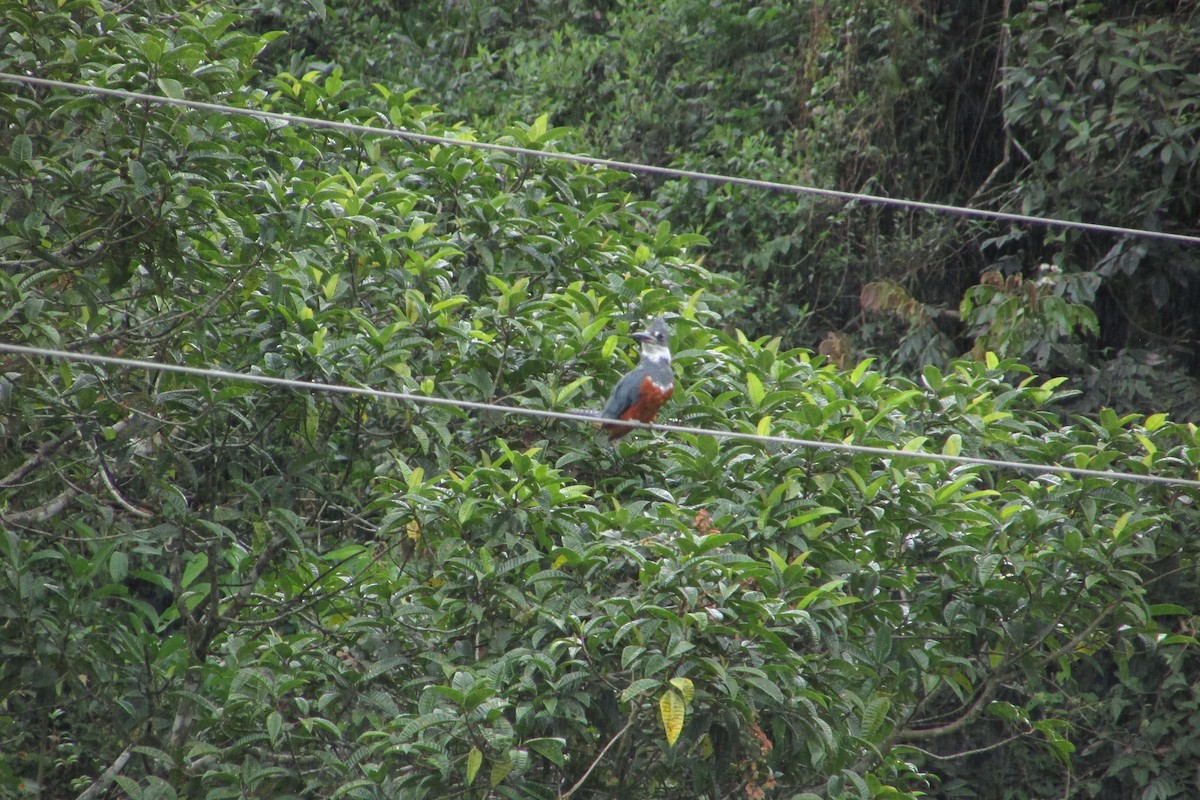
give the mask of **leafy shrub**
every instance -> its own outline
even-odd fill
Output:
[[[1037,476],[851,451],[638,432],[610,448],[584,427],[523,417],[4,355],[0,461],[0,792],[148,796],[557,797],[569,792],[663,797],[782,796],[894,797],[958,792],[945,758],[1008,745],[1029,758],[1027,772],[989,775],[1043,788],[1056,760],[1087,766],[1090,788],[1104,785],[1096,766],[1112,749],[1079,750],[1101,706],[1078,702],[1073,675],[1120,673],[1105,701],[1113,738],[1139,716],[1118,711],[1162,671],[1171,722],[1145,735],[1162,742],[1191,708],[1178,677],[1193,639],[1191,498],[1176,488],[1051,474]],[[979,455],[1194,478],[1200,456],[1196,427],[1135,415],[1058,423],[1059,380],[1007,381],[1022,365],[993,357],[890,381],[865,363],[843,372],[779,341],[722,329],[738,286],[695,263],[702,236],[677,232],[616,172],[510,155],[5,84],[0,340],[542,410],[596,407],[631,359],[625,333],[647,315],[671,314],[679,385],[668,415],[694,425],[886,448]],[[2,69],[39,68],[45,75],[263,109],[471,138],[467,127],[448,128],[411,92],[361,84],[333,68],[253,82],[253,59],[269,42],[212,5],[191,12],[1,3],[6,33]],[[1124,787],[1148,770],[1187,788],[1187,760],[1155,756],[1119,763],[1111,780]],[[541,119],[506,127],[502,141],[552,150],[569,134]]]

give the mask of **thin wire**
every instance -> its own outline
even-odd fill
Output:
[[[309,381],[92,354],[65,351],[0,342],[0,351],[22,355],[187,375],[204,378],[246,382],[306,391],[358,396],[428,405],[585,423],[594,425],[600,420],[595,413],[562,412],[391,391],[322,382]],[[1138,474],[938,453],[919,452],[837,442],[830,442],[672,424],[646,423],[630,420],[621,422],[622,426],[808,449],[875,455],[888,459],[902,458],[995,468],[1039,475],[1063,474],[1083,478],[1100,478],[1117,482],[1128,482],[1200,489],[1200,480]]]
[[[392,128],[379,128],[366,125],[154,95],[131,91],[0,72],[0,79],[29,85],[102,95],[142,102],[149,102],[207,111],[266,119],[288,124],[298,124],[377,136],[386,136],[432,144],[476,149],[543,159],[553,159],[635,173],[724,184],[905,208],[970,217],[1161,240],[1200,245],[1200,236],[1173,233],[975,208],[852,192],[615,160],[577,154],[550,152],[516,146],[465,140]]]

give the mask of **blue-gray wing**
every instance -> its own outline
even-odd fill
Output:
[[[604,418],[619,419],[621,414],[637,401],[641,381],[643,376],[640,371],[634,370],[623,377],[617,384],[609,398],[601,414]]]

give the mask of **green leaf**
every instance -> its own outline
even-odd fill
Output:
[[[1149,609],[1150,616],[1157,616],[1178,615],[1187,616],[1193,614],[1192,610],[1184,606],[1171,603],[1150,604]]]
[[[872,358],[866,358],[857,363],[854,369],[850,374],[849,379],[852,384],[860,384],[865,374],[869,371],[875,360]]]
[[[427,713],[423,714],[407,722],[401,730],[399,736],[402,740],[411,739],[417,734],[432,727],[454,721],[458,718],[451,712],[445,709],[435,709]]]
[[[469,299],[465,296],[458,295],[433,304],[430,308],[430,312],[437,313],[443,311],[452,310],[468,303]]]
[[[991,581],[996,571],[1003,562],[1003,557],[999,554],[993,553],[984,556],[978,560],[977,579],[980,586],[987,586]]]
[[[872,737],[877,734],[886,720],[886,716],[891,707],[891,699],[887,696],[876,693],[871,698],[863,712],[861,725],[864,736]]]
[[[185,93],[181,83],[177,80],[172,78],[157,78],[157,84],[164,95],[169,98],[179,100],[185,99]]]
[[[774,567],[781,572],[788,568],[788,564],[782,556],[774,550],[768,547],[765,550]]]
[[[746,374],[746,381],[748,396],[751,403],[754,407],[761,407],[765,394],[765,388],[760,378],[755,374],[751,372]]]
[[[835,516],[839,514],[839,510],[830,506],[821,506],[789,518],[785,524],[786,528],[790,528],[805,525],[817,519],[829,516]]]
[[[738,677],[744,682],[753,686],[766,695],[771,702],[782,704],[786,702],[783,694],[775,683],[757,670],[738,670]]]
[[[1180,634],[1171,634],[1163,637],[1158,643],[1165,646],[1181,645],[1191,647],[1196,647],[1200,646],[1200,640],[1192,636]]]
[[[577,378],[557,391],[554,401],[555,405],[562,406],[566,404],[585,385],[592,380],[592,376],[585,375]]]
[[[185,589],[191,586],[195,579],[207,569],[209,562],[208,556],[202,552],[193,555],[188,561],[183,572],[181,580],[181,587]]]
[[[1126,529],[1133,513],[1132,511],[1126,511],[1118,517],[1112,528],[1112,539],[1119,541],[1123,540],[1122,534]]]
[[[497,759],[492,764],[489,776],[489,782],[492,787],[498,786],[507,776],[511,771],[514,765],[514,761],[510,754],[510,757]]]
[[[9,153],[10,157],[18,161],[31,161],[33,158],[33,144],[32,139],[28,134],[20,133],[13,137]]]
[[[120,583],[124,581],[129,571],[129,563],[128,556],[124,553],[120,551],[114,551],[109,555],[108,566],[108,570],[111,580],[116,583]]]
[[[633,682],[620,693],[620,701],[624,703],[628,702],[639,695],[652,690],[656,689],[662,685],[661,680],[653,678],[643,678]]]
[[[406,477],[407,485],[410,491],[414,491],[420,488],[424,482],[424,468],[418,466],[409,471]]]
[[[565,762],[564,750],[565,746],[565,740],[558,737],[551,738],[538,738],[526,740],[523,745],[546,758],[557,766],[562,767]]]
[[[548,128],[549,114],[542,114],[536,118],[529,128],[529,136],[531,142],[536,142],[542,138],[546,133]]]
[[[1164,413],[1156,413],[1148,416],[1144,423],[1144,428],[1149,432],[1154,432],[1163,426],[1168,419],[1168,415]]]
[[[838,578],[827,582],[821,586],[812,590],[808,593],[796,604],[796,608],[801,609],[806,608],[815,602],[819,600],[827,597],[841,589],[845,584],[846,580]]]
[[[336,293],[340,276],[338,273],[331,273],[321,286],[323,295],[326,301],[332,300]]]

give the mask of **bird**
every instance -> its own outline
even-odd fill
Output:
[[[617,383],[600,415],[605,420],[636,420],[646,423],[653,422],[664,403],[672,396],[674,381],[669,344],[669,331],[662,316],[651,321],[646,330],[632,335],[641,345],[639,363]],[[614,422],[603,422],[600,426],[608,435],[610,443],[628,434],[634,428]]]

